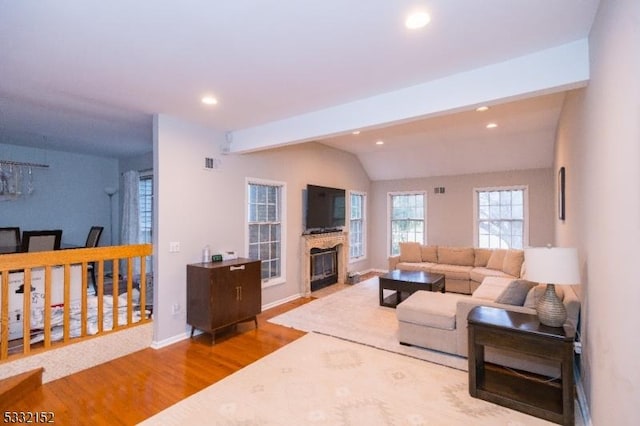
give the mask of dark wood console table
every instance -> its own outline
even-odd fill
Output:
[[[473,309],[468,315],[469,373],[469,391],[471,396],[489,401],[557,423],[567,425],[574,425],[573,333],[567,334],[563,328],[550,327],[540,324],[537,315],[516,312],[490,307],[480,306]],[[533,376],[519,375],[504,369],[485,365],[484,354],[485,346],[509,350],[555,361],[559,364],[561,372],[561,385],[555,380],[539,380]]]
[[[187,323],[192,326],[191,333],[192,338],[195,328],[210,333],[214,342],[215,330],[241,322],[251,320],[258,326],[257,316],[261,311],[261,289],[260,260],[239,259],[225,261],[193,264],[187,265]]]

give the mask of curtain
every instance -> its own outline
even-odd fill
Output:
[[[139,172],[132,170],[123,174],[124,193],[121,236],[121,244],[137,244],[141,242],[139,231]],[[139,260],[134,263],[134,274],[140,274]]]

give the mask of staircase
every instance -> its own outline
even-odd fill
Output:
[[[43,368],[39,368],[15,376],[0,380],[0,412],[10,411],[15,404],[27,396],[31,392],[42,386],[42,378]]]

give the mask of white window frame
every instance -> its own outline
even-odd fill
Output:
[[[479,211],[478,207],[479,201],[479,192],[506,191],[523,190],[523,248],[529,247],[529,228],[530,224],[529,219],[529,212],[528,185],[514,185],[512,186],[484,187],[473,189],[473,218],[474,240],[474,247],[479,247]]]
[[[280,276],[275,278],[265,279],[262,280],[262,288],[270,287],[286,283],[286,254],[287,250],[286,241],[286,208],[287,204],[286,200],[287,186],[285,182],[275,181],[257,178],[252,178],[248,177],[245,181],[245,240],[245,252],[248,258],[249,252],[249,202],[250,196],[249,189],[251,184],[262,185],[276,186],[280,187],[280,250]]]
[[[349,216],[348,214],[349,222],[349,263],[352,263],[364,260],[367,258],[367,196],[366,192],[356,191],[349,191]],[[362,255],[357,257],[351,257],[351,239],[353,234],[351,228],[351,207],[352,209],[351,196],[354,195],[362,197],[362,218],[360,219],[362,223],[362,238],[361,242],[362,248]]]
[[[387,227],[387,256],[392,256],[391,243],[392,245],[392,234],[391,236],[392,228],[391,221],[392,203],[391,201],[393,196],[404,195],[423,195],[424,204],[423,207],[424,224],[423,229],[423,244],[427,244],[427,235],[428,213],[428,202],[427,191],[421,190],[414,190],[412,191],[403,191],[389,192],[387,195],[387,221],[386,219]]]

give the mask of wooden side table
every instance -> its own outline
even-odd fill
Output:
[[[567,334],[563,328],[550,327],[540,324],[537,316],[490,307],[480,306],[473,309],[468,315],[469,373],[469,391],[471,396],[486,400],[560,424],[574,425],[573,333]],[[485,365],[484,352],[485,346],[510,350],[554,361],[559,364],[561,372],[561,385],[556,381],[537,380],[526,375],[518,375],[503,369]]]

